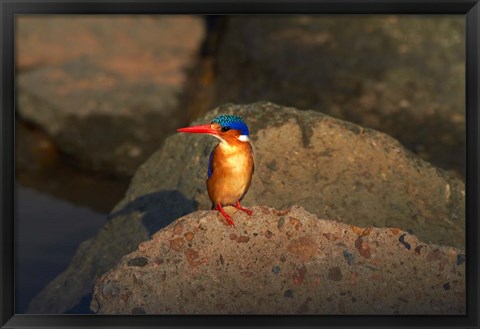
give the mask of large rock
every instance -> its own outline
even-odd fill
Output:
[[[279,209],[296,203],[322,218],[334,219],[360,226],[372,226],[380,227],[393,226],[412,230],[424,241],[464,247],[464,184],[459,180],[423,161],[403,147],[399,142],[385,134],[330,117],[315,111],[301,111],[264,102],[247,105],[223,105],[210,112],[195,123],[209,122],[219,113],[231,113],[243,116],[251,129],[255,158],[255,172],[251,187],[244,200],[245,205],[266,204]],[[138,197],[161,190],[178,190],[188,199],[194,200],[201,209],[210,209],[211,203],[206,192],[205,182],[209,153],[217,141],[209,136],[177,134],[168,139],[161,150],[153,155],[136,173],[127,192],[127,197],[116,207],[119,209]]]
[[[255,173],[250,190],[242,203],[247,206],[265,204],[281,209],[293,204],[300,205],[322,219],[334,219],[358,226],[397,227],[411,231],[423,241],[464,248],[464,186],[461,181],[421,160],[416,156],[403,148],[401,144],[387,135],[327,116],[315,111],[301,111],[263,102],[249,105],[225,105],[215,109],[196,122],[206,123],[220,113],[234,113],[243,116],[251,129],[255,155]],[[210,209],[211,204],[206,193],[205,183],[209,153],[216,142],[212,137],[175,134],[167,139],[162,148],[138,169],[124,199],[115,207],[105,228],[77,254],[78,258],[63,274],[55,279],[32,303],[29,313],[63,312],[90,293],[96,276],[109,270],[122,256],[134,250],[136,244],[179,217],[198,209]]]
[[[217,48],[212,50],[215,63],[216,80],[213,87],[200,79],[196,91],[203,91],[212,102],[198,102],[198,96],[190,107],[192,113],[204,113],[209,109],[226,102],[245,103],[266,100],[302,109],[315,109],[327,114],[384,132],[398,139],[409,149],[438,167],[453,171],[461,177],[465,175],[465,31],[464,17],[458,16],[421,17],[417,16],[362,16],[350,17],[328,16],[291,16],[247,17],[228,17]]]
[[[152,240],[140,244],[138,250],[124,257],[115,268],[100,277],[96,282],[91,308],[99,314],[423,314],[465,314],[465,255],[463,250],[424,243],[408,233],[395,228],[361,228],[334,221],[322,220],[298,207],[279,211],[265,206],[254,206],[252,218],[241,212],[234,214],[235,228],[229,227],[217,211],[198,211],[179,219],[153,236]]]
[[[187,119],[178,111],[188,69],[193,66],[204,35],[204,24],[201,18],[185,16],[103,17],[55,17],[46,19],[42,17],[22,17],[18,23],[19,38],[18,65],[18,112],[21,117],[42,127],[54,140],[58,147],[78,165],[91,169],[119,175],[132,175],[137,167],[160,146],[164,138]]]

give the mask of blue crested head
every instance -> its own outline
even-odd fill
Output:
[[[227,130],[232,129],[238,130],[242,133],[240,134],[243,135],[249,136],[249,131],[248,127],[241,117],[233,115],[227,115],[223,114],[225,115],[220,115],[213,119],[211,123],[216,123]]]

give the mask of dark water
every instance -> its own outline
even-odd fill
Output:
[[[65,270],[81,242],[92,237],[105,222],[107,214],[123,196],[128,184],[129,178],[104,177],[98,174],[81,171],[67,164],[46,135],[41,131],[17,120],[16,127],[16,206],[15,229],[16,254],[15,271],[15,313],[26,313],[30,302],[47,284]]]
[[[65,269],[80,243],[93,236],[105,221],[105,215],[91,210],[85,207],[76,206],[71,203],[17,184],[16,191],[16,240],[16,313],[25,313],[31,299],[45,286]]]

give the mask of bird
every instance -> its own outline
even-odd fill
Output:
[[[229,225],[235,226],[231,216],[226,213],[223,206],[233,206],[251,216],[254,213],[250,210],[241,206],[240,202],[243,198],[249,189],[254,171],[254,159],[253,150],[250,140],[250,134],[248,126],[243,119],[239,116],[227,114],[217,115],[209,124],[187,127],[177,129],[177,132],[188,133],[207,134],[216,138],[220,141],[213,149],[210,155],[209,159],[206,184],[209,197],[212,202],[212,210],[216,210],[221,213]]]

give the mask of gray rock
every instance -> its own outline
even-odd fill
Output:
[[[409,314],[464,315],[466,310],[465,299],[465,264],[457,265],[457,256],[464,256],[464,251],[455,248],[426,244],[407,232],[388,228],[362,228],[334,221],[320,219],[297,206],[280,211],[264,206],[254,206],[252,218],[241,212],[234,213],[235,228],[228,226],[221,215],[214,211],[198,211],[181,218],[155,234],[150,241],[142,242],[136,251],[124,257],[115,268],[100,277],[95,285],[91,309],[99,314]]]
[[[464,17],[454,16],[419,17],[415,16],[360,16],[350,17],[328,16],[304,16],[229,17],[218,47],[218,51],[214,51],[216,78],[214,92],[201,79],[196,90],[210,96],[211,102],[193,102],[190,112],[203,114],[210,109],[225,102],[244,103],[266,100],[300,109],[315,109],[332,116],[385,132],[394,137],[422,158],[441,168],[454,171],[460,178],[465,176],[465,30]]]
[[[143,17],[139,18],[119,16],[111,18],[88,17],[78,18],[23,18],[19,20],[19,57],[20,73],[18,77],[18,103],[17,110],[21,117],[43,128],[53,139],[62,152],[68,155],[75,164],[86,168],[121,175],[133,175],[136,168],[158,148],[167,135],[173,133],[175,128],[186,121],[185,116],[177,113],[187,74],[186,70],[194,64],[194,56],[199,49],[204,33],[203,21],[197,17]],[[45,48],[54,53],[50,58],[43,52]]]
[[[464,248],[464,186],[461,181],[430,165],[403,148],[401,144],[387,135],[327,116],[315,111],[301,111],[263,102],[247,105],[224,105],[210,112],[196,123],[208,122],[219,113],[234,113],[243,117],[251,129],[255,155],[255,173],[251,187],[242,204],[248,206],[267,204],[278,209],[297,204],[324,219],[332,219],[358,226],[397,227],[411,231],[423,241]],[[96,276],[105,272],[124,255],[132,251],[136,244],[174,220],[197,209],[210,209],[211,204],[206,192],[205,183],[209,153],[216,142],[212,137],[175,134],[167,139],[162,147],[138,169],[124,199],[117,204],[105,229],[90,241],[92,248],[82,256],[86,261],[74,263],[35,299],[29,311],[33,313],[50,313],[67,309],[64,305],[73,305],[90,292]],[[72,282],[80,288],[75,291],[64,282]],[[117,241],[114,246],[110,236],[116,236]],[[130,243],[119,242],[125,237]],[[116,252],[109,252],[110,246]]]
[[[300,205],[321,218],[336,219],[359,226],[394,227],[413,230],[416,235],[424,241],[464,247],[464,184],[459,180],[423,161],[407,150],[396,140],[382,133],[330,117],[316,111],[301,111],[264,102],[247,105],[224,105],[210,112],[195,123],[206,123],[222,112],[236,114],[244,117],[251,129],[255,156],[255,172],[251,187],[243,202],[247,205],[267,204],[279,209],[295,204]],[[211,203],[206,192],[205,183],[209,152],[217,142],[214,138],[181,134],[176,134],[168,139],[162,148],[138,169],[127,192],[128,198],[119,203],[115,209],[120,209],[129,201],[148,193],[160,190],[178,190],[188,199],[195,200],[200,209],[210,209]]]

